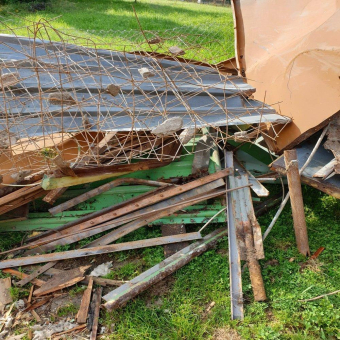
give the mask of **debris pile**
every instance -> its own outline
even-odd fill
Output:
[[[338,167],[339,157],[337,131],[339,124],[336,116],[322,133],[318,132],[292,150],[285,150],[283,155],[276,159],[277,139],[286,128],[291,126],[291,119],[277,113],[271,106],[253,99],[255,88],[249,85],[242,76],[248,71],[238,57],[217,65],[206,64],[184,58],[186,52],[183,46],[170,46],[167,55],[151,52],[119,52],[94,46],[87,40],[81,45],[61,38],[67,36],[59,31],[60,43],[48,39],[50,30],[56,31],[46,21],[33,24],[27,38],[2,34],[0,45],[1,68],[0,129],[1,133],[0,158],[0,231],[26,231],[28,236],[20,243],[1,253],[0,270],[9,277],[0,280],[1,337],[7,337],[16,323],[35,319],[38,324],[31,337],[37,339],[87,332],[91,339],[97,338],[100,308],[111,310],[125,306],[129,301],[212,247],[223,237],[228,237],[229,255],[231,310],[232,319],[243,319],[242,260],[248,269],[255,301],[263,301],[267,299],[259,261],[265,257],[263,243],[290,197],[298,251],[310,256],[300,180],[339,198]],[[112,253],[163,245],[165,259],[127,282],[107,278],[115,264],[104,255]],[[43,311],[67,296],[67,291],[77,283],[85,286],[75,320],[63,320],[50,324]],[[267,201],[257,202],[271,193],[263,184],[276,182],[287,175],[289,191],[281,202],[281,195],[272,196]],[[161,226],[162,236],[129,240],[126,236],[145,226]],[[257,217],[268,209],[281,203],[278,213],[263,235]],[[29,297],[15,304],[10,293],[12,288],[29,289]],[[165,40],[157,36],[147,41],[148,47],[163,44]],[[197,229],[187,232],[186,225],[195,225]],[[238,64],[238,70],[232,70],[231,65]]]

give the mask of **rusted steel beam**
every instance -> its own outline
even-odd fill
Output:
[[[217,230],[206,236],[201,240],[192,244],[171,256],[120,287],[105,295],[103,298],[106,302],[103,306],[109,310],[112,310],[124,306],[129,301],[148,288],[174,272],[188,263],[194,258],[200,255],[212,247],[222,237],[227,235],[227,230],[224,228]]]
[[[69,251],[25,257],[6,260],[0,262],[0,269],[23,266],[51,261],[57,261],[72,258],[76,258],[89,256],[128,250],[136,249],[160,245],[198,239],[202,238],[200,233],[196,232],[184,234],[150,239],[129,242],[97,247],[73,250]]]
[[[211,183],[196,189],[192,192],[185,193],[176,197],[171,200],[173,203],[175,200],[179,203],[172,206],[167,205],[171,202],[166,201],[162,202],[164,207],[160,206],[162,210],[144,217],[144,218],[133,221],[109,233],[94,241],[86,246],[90,247],[109,244],[126,235],[131,232],[136,230],[141,227],[166,216],[170,216],[177,211],[185,208],[192,205],[200,202],[204,200],[208,197],[212,198],[221,195],[221,191],[216,191],[204,197],[202,193],[211,191],[214,183]],[[189,196],[188,194],[192,194]]]
[[[169,186],[169,184],[155,181],[142,179],[126,178],[121,178],[105,184],[76,197],[69,200],[53,208],[49,209],[49,212],[53,215],[61,212],[71,208],[72,207],[89,199],[109,190],[120,185],[125,184],[137,184],[153,186],[158,187],[162,187]]]
[[[88,228],[93,227],[99,224],[106,222],[142,208],[175,196],[196,188],[200,187],[205,184],[213,182],[226,176],[233,171],[231,169],[225,169],[215,173],[198,179],[180,186],[171,186],[162,188],[153,195],[149,195],[139,200],[134,204],[122,205],[118,208],[108,212],[104,214],[99,214],[94,218],[78,224],[73,225],[66,229],[58,230],[59,235],[65,235],[69,234]],[[53,234],[44,239],[49,239],[53,240]]]
[[[80,240],[97,234],[117,227],[127,222],[130,222],[119,229],[115,232],[110,233],[94,241],[85,247],[89,247],[108,244],[113,242],[111,234],[117,235],[117,234],[121,235],[120,231],[124,230],[124,235],[162,217],[168,216],[177,211],[203,200],[218,196],[217,191],[206,196],[208,197],[202,196],[205,192],[209,192],[223,184],[223,180],[218,180],[216,181],[202,186],[202,187],[189,191],[165,201],[158,203],[109,222],[99,225],[101,226],[86,229],[67,236],[60,236],[54,241],[47,244],[41,245],[33,249],[27,251],[25,255],[44,252],[52,250],[61,245],[71,244]],[[111,241],[103,243],[101,242],[104,238],[106,240],[110,238]],[[199,195],[199,199],[194,201],[190,199],[195,197]]]
[[[237,319],[243,320],[244,316],[243,309],[243,304],[242,281],[241,275],[240,254],[238,245],[237,241],[236,224],[236,217],[235,206],[233,203],[233,197],[238,193],[236,192],[228,192],[226,196],[227,204],[228,233],[229,257],[230,285],[231,316],[232,320]],[[233,167],[233,153],[225,151],[225,167]],[[236,186],[234,176],[229,176],[227,181],[226,188],[231,189]]]
[[[65,230],[75,225],[81,224],[85,222],[93,219],[97,217],[105,214],[121,207],[141,201],[140,199],[152,196],[158,192],[162,191],[162,188],[157,188],[133,198],[129,199],[128,200],[103,209],[84,216],[76,220],[67,223],[61,226],[41,233],[26,240],[28,244],[34,245],[38,242],[42,240],[54,239],[56,235],[60,235],[62,230]]]
[[[298,249],[301,254],[305,255],[310,255],[309,243],[308,242],[308,235],[305,217],[303,200],[301,186],[299,170],[298,165],[297,154],[296,150],[284,150],[284,156],[290,196],[294,226],[296,240]]]

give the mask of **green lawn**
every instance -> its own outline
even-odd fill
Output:
[[[99,0],[93,1],[87,0],[63,1],[52,1],[45,10],[32,13],[28,4],[22,4],[16,3],[0,6],[0,28],[3,33],[12,33],[10,29],[17,28],[14,32],[18,35],[32,35],[32,23],[37,22],[43,18],[56,29],[63,31],[66,35],[60,35],[48,28],[48,34],[52,40],[60,40],[61,36],[66,40],[83,45],[90,43],[84,39],[72,40],[69,35],[91,39],[90,44],[96,43],[101,47],[125,50],[149,49],[141,32],[133,10],[134,6],[142,27],[146,31],[147,39],[152,38],[155,34],[165,39],[164,43],[159,46],[152,45],[153,50],[160,52],[166,51],[168,47],[175,44],[181,47],[187,52],[186,57],[212,62],[218,62],[233,56],[234,49],[232,15],[230,7],[226,7],[206,5],[201,5],[179,1],[159,0],[139,0],[135,2],[131,0],[119,1]],[[46,38],[47,34],[40,29],[41,36]],[[25,25],[31,26],[28,30]]]

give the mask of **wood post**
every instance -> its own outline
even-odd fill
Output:
[[[309,247],[308,238],[307,228],[305,219],[304,208],[301,186],[300,177],[298,165],[297,154],[296,150],[284,150],[284,156],[290,196],[294,225],[295,234],[297,245],[299,252],[305,255],[310,255],[310,251]]]

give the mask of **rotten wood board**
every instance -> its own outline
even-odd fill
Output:
[[[53,205],[59,197],[61,197],[63,193],[67,190],[67,187],[63,187],[65,188],[60,188],[49,191],[42,200],[45,202],[49,203],[49,204]]]
[[[97,337],[98,327],[100,308],[101,304],[102,292],[103,288],[102,287],[98,287],[95,292],[94,295],[94,313],[93,320],[92,329],[90,337],[90,340],[95,340]]]
[[[8,278],[0,279],[0,314],[2,314],[4,312],[5,308],[6,305],[13,302],[10,292],[11,284],[11,279],[10,277],[6,277]]]
[[[85,278],[84,273],[91,266],[85,266],[66,271],[60,274],[55,275],[52,279],[49,280],[37,290],[34,291],[33,296],[40,296],[48,294],[65,288],[73,285],[81,281]]]
[[[21,279],[28,277],[28,275],[22,272],[18,271],[14,269],[8,268],[5,267],[5,268],[1,270],[5,273],[10,274],[17,277]],[[41,286],[46,283],[45,282],[45,281],[38,279],[34,278],[36,279],[31,280],[31,283],[35,285],[40,287]]]
[[[92,278],[95,284],[103,286],[119,286],[125,283],[127,281],[119,280],[115,280],[98,277],[94,277],[86,275],[85,274],[85,279],[80,282],[80,283],[84,284],[88,284],[90,279],[91,278]],[[62,270],[53,268],[49,268],[45,273],[46,275],[53,276],[57,274],[60,274],[65,271]]]
[[[72,258],[76,258],[121,251],[125,250],[129,250],[161,245],[171,243],[181,242],[189,240],[196,240],[202,238],[200,233],[196,232],[184,234],[143,240],[142,240],[97,247],[73,250],[69,251],[54,253],[32,256],[1,261],[0,264],[0,269],[5,268],[16,267],[40,263],[48,261],[57,261]],[[84,279],[84,277],[78,281],[78,282]]]
[[[55,261],[53,262],[49,262],[24,278],[16,283],[16,286],[22,287],[23,286],[39,276],[39,275],[43,273],[47,270],[53,267],[57,262]]]
[[[90,306],[92,290],[93,286],[93,277],[90,277],[87,289],[84,291],[79,310],[77,316],[77,323],[81,324],[85,324],[88,316],[89,306]]]
[[[106,309],[111,310],[124,306],[129,301],[148,288],[174,272],[188,263],[193,259],[214,246],[219,239],[227,235],[227,230],[224,228],[217,230],[206,236],[201,240],[192,244],[171,256],[133,279],[125,284],[105,295],[103,298],[107,302],[103,305]]]

